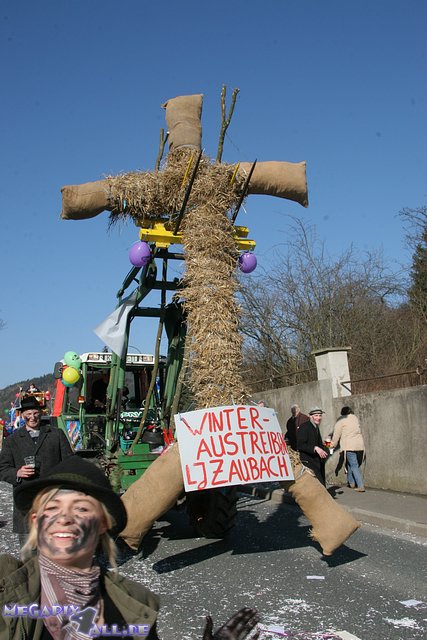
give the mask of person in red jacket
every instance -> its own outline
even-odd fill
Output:
[[[309,416],[301,412],[299,405],[294,404],[290,407],[292,416],[288,420],[286,426],[285,441],[293,450],[297,451],[297,442],[296,435],[299,428],[301,424],[309,420]]]

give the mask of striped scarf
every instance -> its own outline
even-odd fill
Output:
[[[81,610],[88,606],[97,609],[97,619],[102,612],[102,599],[100,593],[100,566],[94,566],[88,571],[72,570],[53,562],[44,555],[38,554],[41,580],[41,609],[45,606],[50,608],[54,605],[77,605]],[[79,632],[76,626],[70,622],[66,616],[60,615],[44,619],[44,623],[54,640],[87,640],[88,635]]]

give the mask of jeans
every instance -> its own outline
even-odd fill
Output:
[[[358,462],[357,452],[351,451],[346,451],[347,467],[347,480],[350,485],[354,484],[358,487],[362,488],[364,485],[363,479],[360,470]]]

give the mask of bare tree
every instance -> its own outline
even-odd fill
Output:
[[[410,247],[414,250],[422,239],[426,232],[427,226],[427,206],[425,205],[414,209],[407,207],[401,210],[398,215],[403,220],[406,231],[406,239]]]
[[[404,274],[392,270],[386,263],[380,251],[361,254],[352,245],[335,258],[328,256],[313,227],[309,227],[298,219],[293,218],[284,250],[277,252],[275,263],[270,271],[241,280],[241,293],[243,310],[241,328],[245,338],[245,364],[252,371],[251,378],[258,379],[264,378],[276,379],[279,387],[282,383],[281,379],[301,370],[309,371],[314,365],[312,351],[330,347],[351,346],[350,366],[354,375],[380,375],[409,366],[417,359],[421,341],[420,327],[405,304]]]

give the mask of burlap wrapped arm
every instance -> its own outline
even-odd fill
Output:
[[[143,537],[151,528],[154,522],[174,505],[184,489],[184,485],[179,454],[179,445],[175,443],[154,461],[138,480],[133,483],[121,497],[128,515],[128,522],[126,528],[120,535],[132,549],[138,550]]]
[[[62,205],[61,218],[67,220],[73,220],[88,219],[96,216],[106,210],[111,210],[112,206],[110,187],[108,181],[103,180],[77,185],[69,185],[61,188],[62,198]]]
[[[291,459],[295,480],[283,483],[283,485],[292,496],[312,526],[310,536],[319,543],[325,556],[330,556],[340,546],[360,527],[360,523],[347,511],[335,501],[323,485],[314,477],[313,473],[302,465],[300,461]]]
[[[248,194],[254,194],[269,195],[292,200],[297,202],[303,206],[308,208],[308,194],[306,174],[306,161],[295,163],[276,161],[268,161],[264,162],[257,162],[249,183],[248,190]],[[252,164],[247,162],[241,162],[238,172],[245,177],[249,174]]]

